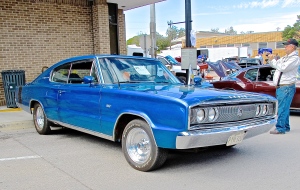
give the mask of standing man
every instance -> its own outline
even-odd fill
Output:
[[[297,79],[297,71],[300,64],[299,56],[297,51],[298,43],[295,39],[289,39],[288,41],[283,43],[285,46],[286,55],[278,60],[275,59],[275,55],[271,54],[268,55],[269,63],[272,67],[276,69],[275,74],[274,72],[273,82],[276,87],[276,97],[278,101],[278,118],[275,130],[271,131],[270,130],[270,134],[283,134],[290,131],[289,118],[289,114],[290,106],[296,90],[295,84]]]

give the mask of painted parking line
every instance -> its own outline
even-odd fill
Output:
[[[8,108],[10,109],[6,109],[0,110],[0,112],[11,112],[22,111],[22,109],[20,108]]]
[[[42,157],[37,155],[35,156],[29,156],[19,157],[5,158],[0,158],[0,161],[7,161],[16,160],[31,159],[40,158]]]

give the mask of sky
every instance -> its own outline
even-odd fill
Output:
[[[219,32],[225,32],[225,30],[232,26],[235,31],[239,34],[242,32],[253,31],[256,33],[260,32],[281,31],[288,25],[292,26],[297,21],[297,15],[300,15],[300,0],[257,0],[253,1],[249,0],[191,0],[192,30],[197,31],[211,31],[211,29],[219,28]],[[168,26],[167,22],[171,20],[173,23],[185,21],[185,0],[166,0],[155,4],[156,16],[156,31],[160,34],[165,36]],[[126,38],[127,40],[141,33],[150,34],[150,6],[145,6],[125,11],[126,27]],[[174,25],[179,28],[185,28],[185,23],[181,24]]]

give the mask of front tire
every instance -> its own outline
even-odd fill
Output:
[[[50,123],[47,119],[47,118],[42,107],[39,103],[36,103],[34,106],[33,115],[33,119],[36,130],[39,134],[44,135],[49,134],[51,132]]]
[[[128,163],[135,169],[142,171],[150,171],[158,168],[163,165],[167,158],[168,153],[166,149],[159,148],[156,144],[149,126],[145,121],[139,119],[135,119],[127,124],[124,130],[122,137],[122,150],[125,157]]]

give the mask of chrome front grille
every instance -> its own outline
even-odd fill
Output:
[[[267,118],[274,117],[275,113],[275,104],[277,103],[260,103],[254,102],[256,103],[249,104],[239,105],[241,104],[235,105],[214,105],[216,106],[210,105],[199,105],[192,108],[192,110],[196,110],[202,109],[206,113],[208,113],[207,109],[213,108],[217,111],[217,115],[216,119],[210,121],[207,115],[206,115],[204,119],[200,121],[197,121],[195,115],[196,113],[193,111],[191,113],[191,120],[189,129],[192,130],[196,128],[202,128],[201,126],[207,125],[222,124],[230,122],[232,123],[235,122],[241,122],[251,120],[261,120]],[[267,105],[267,111],[265,114],[261,109],[257,109],[258,107],[262,108]]]
[[[256,105],[254,104],[248,105],[229,106],[226,106],[218,107],[219,115],[218,119],[214,122],[226,122],[231,121],[242,120],[255,117],[256,109]],[[238,113],[242,113],[239,117]]]

